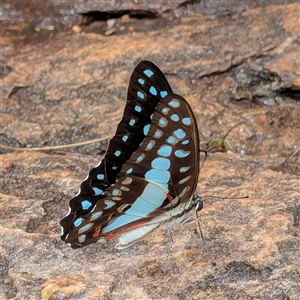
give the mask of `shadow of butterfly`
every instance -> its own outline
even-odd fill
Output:
[[[127,101],[123,116],[112,139],[105,155],[98,165],[91,169],[87,179],[81,183],[80,191],[69,203],[70,208],[67,216],[60,221],[62,232],[61,238],[73,248],[77,248],[97,242],[100,238],[109,239],[117,237],[116,249],[123,249],[142,239],[159,226],[164,225],[169,226],[174,222],[179,223],[188,218],[193,209],[201,210],[203,201],[195,194],[199,172],[199,136],[196,120],[191,108],[185,99],[173,93],[171,88],[165,77],[156,65],[148,61],[141,61],[136,67],[131,76],[127,96]]]

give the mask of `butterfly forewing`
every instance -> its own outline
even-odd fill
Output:
[[[116,181],[116,177],[125,162],[139,146],[145,136],[143,130],[144,126],[151,123],[150,117],[154,110],[159,100],[172,93],[172,91],[165,77],[158,67],[148,61],[141,61],[137,66],[133,72],[130,79],[127,96],[127,101],[122,119],[118,125],[115,135],[110,141],[108,149],[103,159],[96,167],[92,168],[86,180],[82,182],[79,193],[73,198],[69,202],[70,209],[68,215],[59,222],[62,227],[62,234],[61,238],[65,240],[67,236],[74,227],[74,221],[78,218],[83,216],[92,210],[96,203],[106,197],[106,189]]]

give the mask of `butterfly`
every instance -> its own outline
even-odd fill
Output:
[[[115,248],[124,249],[144,238],[160,225],[171,226],[165,224],[179,223],[188,217],[192,209],[201,210],[203,205],[201,198],[195,194],[199,172],[199,135],[196,119],[190,106],[186,100],[173,92],[167,80],[158,67],[151,62],[144,60],[138,64],[131,75],[127,95],[127,100],[123,116],[112,139],[104,157],[90,172],[87,178],[82,182],[78,194],[69,201],[69,213],[60,222],[62,229],[61,239],[75,248],[82,247],[96,242],[100,239],[118,239]]]

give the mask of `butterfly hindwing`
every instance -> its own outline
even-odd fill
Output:
[[[118,125],[116,133],[110,141],[108,149],[102,161],[95,167],[91,169],[87,179],[82,182],[79,193],[69,201],[70,210],[67,216],[60,221],[63,230],[61,238],[65,241],[69,234],[75,227],[74,222],[79,218],[84,216],[92,210],[97,202],[107,198],[106,189],[116,182],[116,177],[123,165],[130,157],[133,152],[137,150],[140,144],[145,137],[143,128],[152,121],[150,118],[159,100],[172,93],[172,91],[165,77],[158,67],[148,61],[141,61],[132,73],[129,84],[127,97],[127,101],[122,119]]]

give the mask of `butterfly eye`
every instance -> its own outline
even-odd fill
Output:
[[[194,200],[196,204],[195,209],[197,211],[199,211],[203,209],[203,203],[202,199],[198,196],[194,196],[194,197],[193,201]]]

